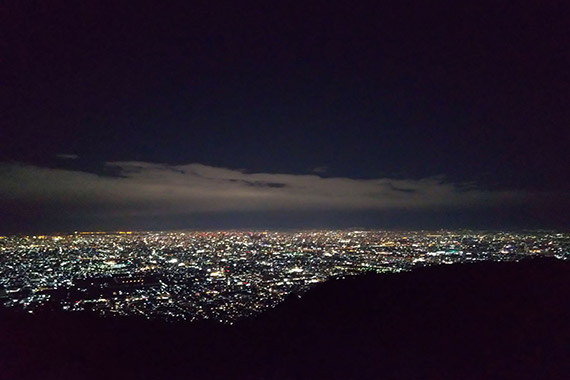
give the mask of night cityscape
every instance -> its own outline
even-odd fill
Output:
[[[482,261],[518,261],[530,258],[553,257],[566,260],[570,259],[570,235],[551,232],[502,233],[462,231],[417,232],[343,231],[264,232],[122,232],[110,233],[78,232],[70,235],[3,237],[0,241],[0,296],[6,307],[16,307],[32,313],[39,308],[52,308],[70,311],[93,311],[104,316],[133,315],[170,320],[187,320],[212,319],[227,323],[259,313],[277,304],[291,294],[301,295],[313,285],[331,279],[342,278],[370,271],[378,273],[408,271],[418,267],[433,265],[471,263]]]
[[[567,288],[570,274],[570,1],[401,1],[287,0],[269,1],[139,0],[135,2],[6,0],[0,9],[0,380],[311,379],[569,379],[570,305]]]

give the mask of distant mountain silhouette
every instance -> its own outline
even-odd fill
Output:
[[[563,379],[570,373],[568,357],[570,353],[570,302],[568,298],[570,262],[551,259],[536,259],[515,263],[486,263],[429,267],[406,273],[376,275],[368,274],[320,284],[300,298],[292,296],[276,307],[256,317],[228,326],[210,322],[186,323],[169,323],[131,318],[99,318],[88,314],[58,313],[26,314],[3,309],[0,317],[0,379],[129,379],[260,378],[295,379],[340,378],[344,379],[383,378],[423,379],[428,378],[472,378]]]

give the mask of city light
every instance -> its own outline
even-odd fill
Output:
[[[226,323],[257,314],[278,304],[291,294],[301,295],[319,282],[369,272],[383,273],[407,271],[422,266],[490,261],[517,261],[531,257],[554,257],[566,260],[570,258],[570,235],[550,232],[515,233],[499,233],[466,231],[410,232],[361,231],[231,232],[154,232],[80,233],[52,236],[8,236],[0,241],[0,301],[7,307],[21,308],[30,312],[45,309],[94,312],[103,316],[122,315],[137,315],[155,319],[176,320],[212,319]]]

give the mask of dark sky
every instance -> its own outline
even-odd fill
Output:
[[[128,6],[106,1],[70,2],[8,1],[1,9],[2,70],[0,136],[0,233],[86,229],[251,228],[319,227],[446,228],[568,228],[570,207],[570,7],[566,1],[333,2],[329,1],[133,2]]]

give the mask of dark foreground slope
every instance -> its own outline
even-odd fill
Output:
[[[177,379],[212,378],[567,378],[569,372],[568,359],[570,352],[570,303],[566,294],[569,288],[570,262],[545,259],[511,263],[489,263],[433,267],[407,273],[383,275],[367,275],[321,284],[300,299],[294,297],[256,318],[228,326],[211,323],[173,324],[126,318],[102,319],[84,315],[55,313],[39,315],[30,315],[4,311],[0,316],[0,379],[133,379],[152,378]]]

